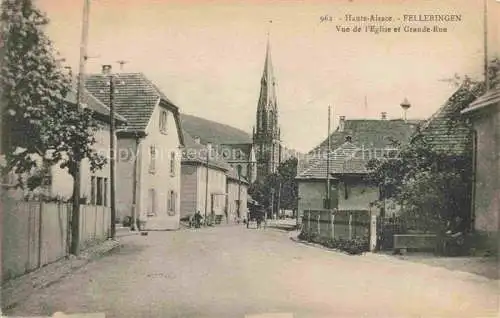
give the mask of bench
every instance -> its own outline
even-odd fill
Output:
[[[433,234],[394,234],[394,241],[393,248],[395,252],[403,253],[410,250],[417,251],[433,251],[436,249],[437,239],[437,235]]]

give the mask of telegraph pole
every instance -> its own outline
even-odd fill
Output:
[[[110,206],[111,210],[111,234],[110,232],[111,239],[115,239],[116,233],[116,222],[115,181],[115,131],[115,124],[114,97],[115,91],[113,74],[109,74],[110,96],[110,196],[111,202]]]
[[[205,212],[204,210],[205,218],[204,216],[205,223],[204,221],[206,227],[208,225],[207,221],[208,203],[208,196],[209,190],[208,192],[209,174],[209,164],[210,152],[211,148],[209,143],[206,148],[207,152],[206,159],[206,174],[205,197]]]
[[[485,85],[486,91],[488,91],[490,87],[489,75],[489,71],[488,50],[488,0],[483,0],[484,2],[484,61]]]
[[[327,162],[326,191],[326,206],[325,204],[326,209],[330,209],[331,207],[330,200],[331,202],[330,193],[330,157],[331,139],[330,135],[331,127],[331,106],[328,106],[328,141],[327,158]]]
[[[80,251],[80,203],[81,181],[81,162],[79,159],[76,164],[73,191],[72,213],[71,220],[71,241],[70,252],[74,255],[78,255]],[[82,96],[84,89],[84,82],[85,66],[87,58],[88,33],[90,5],[90,0],[84,0],[83,10],[82,27],[80,46],[79,68],[76,98],[77,108],[80,112],[82,108]]]

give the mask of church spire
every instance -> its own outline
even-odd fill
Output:
[[[261,82],[260,96],[258,101],[256,121],[257,125],[253,137],[254,145],[256,148],[256,157],[258,165],[257,170],[257,179],[262,179],[274,172],[280,160],[279,151],[279,130],[276,85],[271,55],[270,34],[268,30],[267,35],[267,39],[264,66]]]

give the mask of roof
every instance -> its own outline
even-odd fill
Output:
[[[82,102],[90,109],[98,114],[102,115],[104,118],[108,118],[108,123],[109,121],[110,111],[109,107],[108,107],[94,96],[87,90],[83,90],[82,98]],[[64,99],[71,104],[77,104],[77,94],[76,90],[70,90]],[[116,120],[124,123],[128,121],[123,116],[116,112],[114,113],[115,120]]]
[[[141,73],[117,73],[116,76],[114,102],[116,111],[125,117],[128,122],[128,126],[130,130],[145,130],[148,124],[153,111],[156,105],[162,100],[172,109],[174,113],[178,112],[178,107],[173,104],[154,84]],[[104,104],[109,106],[109,87],[104,74],[91,74],[86,77],[85,85],[88,90]]]
[[[339,176],[349,174],[365,174],[369,172],[366,167],[366,165],[373,155],[370,151],[350,142],[346,142],[333,151],[328,155],[330,168],[328,165],[326,155],[311,159],[307,169],[299,173],[296,179],[326,179],[328,170],[329,170],[330,175]]]
[[[460,116],[462,110],[466,108],[475,99],[474,92],[478,92],[480,85],[469,86],[465,84],[460,87],[455,92],[421,127],[421,135],[426,143],[430,145],[436,151],[459,155],[463,154],[467,151],[467,147],[471,133],[471,129],[462,116]]]
[[[497,87],[492,89],[487,92],[472,103],[466,108],[460,112],[463,114],[476,111],[495,104],[500,103],[500,86]]]
[[[207,147],[202,144],[198,144],[194,139],[194,138],[184,131],[183,132],[185,144],[185,147],[182,151],[182,158],[181,162],[184,164],[194,163],[195,164],[207,165]],[[217,168],[228,172],[231,168],[228,163],[224,160],[217,150],[213,148],[208,158],[208,163],[209,167]]]
[[[420,121],[418,120],[411,120],[405,121],[401,119],[395,120],[367,119],[345,119],[343,132],[338,129],[330,135],[330,149],[337,149],[345,142],[347,136],[351,136],[351,142],[365,148],[375,148],[382,149],[393,146],[392,139],[404,143],[408,142],[415,131]],[[328,149],[328,138],[327,138],[311,151],[310,154],[321,150]]]
[[[199,137],[202,144],[210,143],[219,145],[238,144],[252,144],[252,138],[250,134],[240,129],[228,125],[191,115],[181,114],[182,129],[193,137]]]

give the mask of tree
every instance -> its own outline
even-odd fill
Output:
[[[297,158],[292,157],[283,162],[279,165],[276,173],[268,175],[265,180],[257,181],[250,186],[249,193],[253,198],[261,204],[267,207],[271,207],[271,197],[272,189],[274,189],[275,196],[274,207],[276,213],[278,208],[277,201],[279,196],[280,204],[280,208],[291,209],[296,210],[297,206],[298,189],[295,179],[297,172],[297,166],[298,162]],[[278,194],[281,189],[280,196]]]
[[[293,210],[295,214],[297,208],[298,186],[295,179],[297,175],[298,158],[292,157],[282,163],[278,168],[278,174],[281,184],[280,207],[286,209]]]
[[[19,177],[18,186],[32,190],[41,186],[41,177],[49,167],[57,164],[62,168],[66,168],[75,181],[78,174],[80,164],[83,159],[88,159],[92,170],[101,168],[106,162],[105,157],[96,153],[93,147],[96,141],[94,137],[99,126],[90,109],[80,110],[66,99],[72,88],[71,78],[63,70],[54,50],[51,42],[45,34],[43,29],[49,22],[45,14],[35,7],[31,0],[4,0],[1,9],[2,58],[0,76],[0,96],[2,103],[2,135],[9,137],[3,140],[2,147],[7,159],[6,171],[14,171]],[[72,219],[72,252],[78,254],[78,220]],[[78,217],[80,196],[77,186],[79,182],[73,182],[73,215]]]
[[[448,221],[457,216],[462,217],[466,222],[470,222],[470,200],[472,173],[472,126],[460,112],[485,92],[485,86],[483,82],[475,81],[466,76],[464,78],[456,77],[462,81],[454,95],[449,99],[450,107],[453,111],[449,113],[448,129],[459,127],[470,131],[465,141],[466,149],[465,153],[459,154],[435,150],[426,140],[424,132],[417,132],[408,145],[395,144],[398,148],[402,149],[397,158],[388,157],[372,160],[368,164],[368,168],[371,172],[370,179],[379,185],[381,192],[380,200],[376,202],[382,209],[385,199],[392,199],[403,208],[403,215],[412,223],[414,228],[424,231],[441,231]],[[498,85],[498,72],[500,64],[498,58],[491,60],[490,76],[492,87]]]

